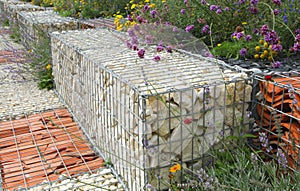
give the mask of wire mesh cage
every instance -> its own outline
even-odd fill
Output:
[[[255,97],[253,100],[254,106],[253,111],[255,111],[254,115],[256,119],[256,126],[254,126],[253,131],[257,134],[258,139],[254,141],[255,145],[262,149],[265,153],[278,160],[279,163],[285,167],[290,167],[295,170],[299,170],[299,139],[300,117],[300,76],[298,71],[290,71],[292,72],[279,73],[264,76],[258,75],[254,77],[256,85],[253,92]]]
[[[18,4],[8,4],[7,11],[7,12],[9,15],[12,23],[16,22],[17,20],[17,13],[20,11],[34,11],[45,10],[45,8],[40,6],[33,5],[29,3],[24,4],[20,3],[16,3]]]
[[[21,40],[25,47],[29,49],[33,47],[35,42],[37,43],[44,35],[40,33],[46,33],[46,34],[50,32],[57,31],[74,30],[78,28],[78,23],[76,19],[67,17],[63,17],[59,15],[52,10],[44,10],[46,11],[24,12],[18,12],[18,23],[20,31]]]
[[[82,31],[71,31],[60,33],[55,32],[51,34],[51,43],[53,58],[53,73],[57,91],[67,103],[97,145],[104,153],[106,160],[110,159],[117,171],[126,180],[130,190],[144,190],[149,183],[157,190],[167,189],[170,165],[177,163],[192,168],[201,167],[205,161],[207,151],[216,146],[225,135],[232,134],[238,135],[249,128],[248,108],[251,97],[252,87],[246,74],[220,70],[216,60],[175,51],[171,54],[166,52],[160,53],[161,58],[159,62],[152,61],[152,57],[156,54],[152,47],[147,48],[147,53],[144,59],[139,59],[134,51],[128,50],[123,40],[123,34],[103,29],[91,29]],[[184,182],[184,177],[178,177],[178,181]]]

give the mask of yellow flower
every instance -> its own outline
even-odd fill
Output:
[[[118,19],[120,19],[124,17],[121,15],[118,15],[114,16]]]
[[[255,49],[258,53],[259,52],[261,48],[260,46],[256,46]]]
[[[256,59],[260,58],[259,57],[259,54],[255,54],[254,57]]]
[[[116,29],[119,31],[121,31],[123,27],[123,25],[121,24],[119,25],[118,25]]]
[[[242,25],[246,25],[248,23],[246,22],[242,22]]]
[[[150,0],[146,0],[143,2],[148,3],[150,2]]]
[[[260,39],[259,42],[262,46],[264,44],[264,40]]]
[[[162,0],[162,3],[166,3],[166,0]]]
[[[153,3],[149,5],[150,8],[154,8],[155,7],[155,3],[154,5]]]
[[[270,53],[266,50],[265,49],[263,53],[265,56],[269,54]]]
[[[51,68],[51,64],[49,64],[51,63],[47,64],[45,68],[48,70],[52,69]]]
[[[134,9],[135,8],[137,4],[132,4],[131,7],[131,9]]]
[[[272,61],[273,59],[272,55],[271,57],[270,55],[268,58],[269,61]]]
[[[223,44],[217,44],[218,48],[219,47]]]
[[[180,164],[176,164],[174,165],[171,167],[170,167],[169,171],[172,173],[176,173],[174,172],[182,170],[181,169],[181,165]]]
[[[263,46],[264,44],[264,48],[268,48],[268,46],[269,46],[267,42],[264,42]]]
[[[265,57],[265,54],[261,54],[260,57],[262,59],[266,58]]]

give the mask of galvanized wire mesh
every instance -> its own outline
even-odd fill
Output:
[[[89,134],[104,153],[106,159],[110,159],[118,171],[127,182],[130,190],[140,190],[145,189],[147,184],[151,184],[156,189],[166,189],[170,164],[177,163],[194,168],[200,167],[205,161],[205,154],[222,139],[224,135],[240,133],[248,128],[247,108],[251,98],[252,87],[248,83],[247,74],[228,71],[222,71],[215,60],[182,53],[175,51],[171,54],[167,53],[160,53],[161,61],[155,63],[152,59],[155,54],[153,47],[148,48],[144,59],[139,59],[134,51],[128,50],[125,44],[124,34],[102,29],[96,30],[72,31],[51,34],[53,61],[53,73],[57,90],[86,129]]]
[[[289,72],[274,73],[271,75],[267,75],[263,76],[259,75],[254,76],[256,86],[255,89],[254,94],[255,99],[253,101],[254,105],[253,109],[256,120],[256,124],[253,129],[254,133],[257,133],[258,139],[254,141],[255,145],[262,149],[265,153],[278,160],[279,164],[286,167],[288,166],[295,170],[299,170],[299,138],[300,116],[300,84],[299,71],[291,71]],[[284,156],[279,154],[284,152]]]

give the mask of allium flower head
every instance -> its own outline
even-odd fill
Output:
[[[272,0],[273,3],[277,5],[281,5],[282,4],[281,0]]]
[[[252,36],[250,35],[246,35],[245,39],[246,41],[250,41],[252,38]]]
[[[154,18],[155,18],[157,13],[158,12],[154,9],[155,10],[151,10],[150,13],[153,19]]]
[[[265,35],[269,30],[269,29],[268,25],[263,25],[260,29],[260,33],[261,35]]]
[[[146,49],[140,49],[137,54],[138,54],[139,58],[144,58],[145,50]]]
[[[185,9],[181,9],[180,13],[181,11],[181,14],[185,14]]]
[[[210,28],[209,25],[204,25],[201,31],[203,32],[201,33],[205,33],[203,34],[208,33],[210,32]]]
[[[158,51],[156,52],[161,52],[163,50],[163,46],[159,45],[158,45],[156,49]]]
[[[146,12],[148,12],[150,10],[150,6],[147,4],[145,5],[144,6],[143,11]]]
[[[218,8],[218,6],[216,5],[211,5],[210,8],[211,11],[216,11]]]
[[[277,61],[275,61],[272,65],[273,68],[280,68],[281,64],[281,62]]]
[[[188,32],[192,31],[194,29],[194,25],[190,25],[186,27],[185,31]]]
[[[160,56],[157,55],[152,59],[157,62],[160,61],[161,57],[160,59]]]
[[[222,9],[217,9],[216,12],[217,14],[221,14],[222,13]]]
[[[279,14],[280,12],[280,10],[276,9],[275,8],[273,12],[275,16]]]
[[[245,57],[247,53],[247,49],[245,48],[243,48],[239,51],[241,56]]]
[[[166,50],[168,53],[172,53],[172,47],[170,46],[166,46]]]
[[[244,38],[244,33],[243,32],[239,32],[236,34],[236,37],[239,41],[243,36]]]
[[[258,12],[258,8],[255,6],[251,6],[250,9],[249,9],[251,14],[257,14]]]
[[[254,6],[258,4],[258,0],[250,0],[250,4]]]

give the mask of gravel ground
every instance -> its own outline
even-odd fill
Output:
[[[21,45],[12,41],[9,36],[9,30],[0,26],[0,121],[4,121],[22,118],[26,115],[36,112],[40,112],[51,109],[65,107],[53,90],[48,91],[39,89],[33,76],[24,69],[23,64],[27,61],[22,57],[26,52],[25,48]],[[91,174],[86,173],[72,179],[65,179],[63,175],[61,175],[61,179],[52,183],[45,183],[41,185],[38,185],[29,189],[30,191],[45,190],[90,190],[124,190],[121,183],[116,178],[111,167],[105,167]],[[0,179],[0,191],[1,189],[1,177]]]

